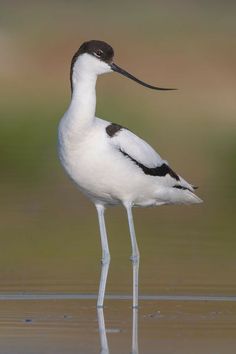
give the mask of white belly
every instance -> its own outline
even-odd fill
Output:
[[[104,127],[98,127],[94,126],[86,136],[78,137],[77,142],[73,144],[70,140],[59,131],[59,154],[62,164],[69,175],[81,190],[91,199],[95,202],[99,201],[108,204],[117,204],[129,201],[136,205],[151,205],[157,202],[155,196],[156,183],[151,181],[155,177],[147,176],[139,168],[123,155],[109,143],[109,138],[107,138]]]

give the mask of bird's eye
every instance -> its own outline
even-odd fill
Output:
[[[94,53],[95,56],[100,57],[102,56],[103,52],[102,50],[96,50]]]

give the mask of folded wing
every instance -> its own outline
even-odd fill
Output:
[[[163,160],[159,154],[147,143],[136,135],[127,129],[119,125],[113,123],[107,126],[106,130],[110,138],[111,144],[115,146],[123,155],[131,161],[131,163],[135,164],[142,170],[144,174],[158,177],[162,177],[162,183],[168,186],[173,187],[179,189],[194,191],[193,186],[187,182],[181,177],[174,172],[170,167],[167,161]]]

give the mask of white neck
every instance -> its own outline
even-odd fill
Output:
[[[97,75],[93,73],[86,72],[80,71],[82,72],[75,72],[72,79],[73,89],[71,102],[69,108],[67,112],[71,119],[78,128],[89,125],[94,120],[96,107],[96,91],[95,89],[96,85]]]
[[[96,95],[95,86],[96,88],[97,75],[93,73],[82,71],[74,72],[72,79],[73,87],[71,102],[69,107],[63,118],[64,123],[63,126],[64,126],[63,130],[66,135],[71,141],[71,143],[78,142],[78,138],[81,134],[83,136],[93,122],[95,116],[96,104]]]
[[[78,136],[82,137],[90,128],[95,118],[96,102],[96,91],[95,91],[97,75],[112,71],[110,66],[106,63],[86,53],[79,56],[74,65],[72,76],[72,83],[73,89],[71,102],[69,107],[62,120],[60,127],[61,134],[73,143],[78,142]]]

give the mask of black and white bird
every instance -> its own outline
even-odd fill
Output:
[[[167,161],[163,160],[157,152],[147,143],[132,132],[118,124],[95,117],[96,103],[96,83],[98,75],[113,72],[121,74],[151,89],[160,90],[173,90],[168,88],[156,87],[145,83],[122,69],[113,62],[114,52],[112,47],[103,41],[92,40],[82,44],[72,59],[70,73],[72,96],[70,104],[59,124],[59,156],[62,164],[68,174],[82,192],[94,203],[97,210],[99,223],[102,249],[102,265],[97,307],[103,307],[106,283],[110,260],[110,255],[104,217],[105,208],[109,206],[120,205],[124,206],[127,212],[132,249],[133,281],[133,307],[138,307],[138,290],[139,252],[135,234],[132,212],[132,206],[158,206],[166,204],[189,204],[200,203],[201,199],[194,194],[194,187],[172,170]]]

